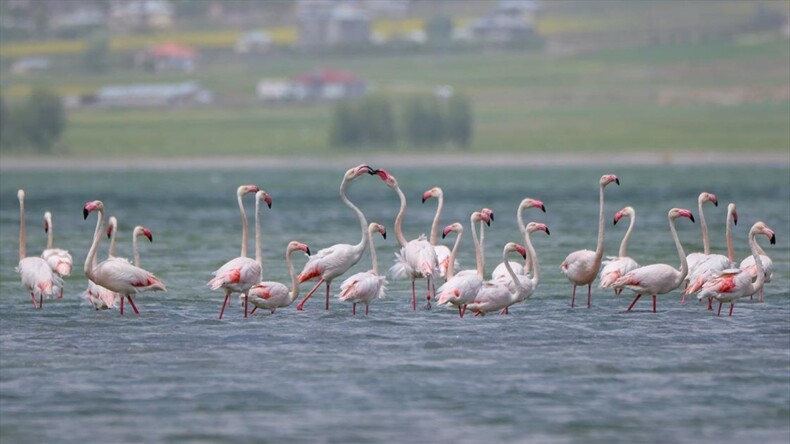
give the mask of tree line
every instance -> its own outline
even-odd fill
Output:
[[[39,153],[49,153],[61,135],[65,127],[65,111],[59,96],[42,89],[38,89],[33,91],[25,101],[17,103],[7,103],[4,98],[0,95],[0,145],[4,148],[24,146],[31,146]]]

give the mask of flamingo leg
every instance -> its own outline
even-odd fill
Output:
[[[305,303],[313,294],[317,289],[324,281],[323,277],[317,283],[310,291],[299,303],[296,307],[298,311],[302,311]]]
[[[248,298],[247,294],[243,294],[244,300],[243,302],[244,306],[244,318],[247,318],[248,316]]]
[[[356,303],[352,303],[352,313],[355,317],[356,313]]]
[[[34,307],[34,308],[38,308],[38,304],[35,297],[34,293],[30,292],[31,296]]]
[[[591,308],[591,284],[588,284],[588,292],[587,305],[588,309]]]
[[[460,305],[458,306],[459,318],[463,318],[463,313],[462,306]]]
[[[231,292],[230,291],[226,291],[226,293],[221,309],[219,316],[220,321],[222,319],[225,308],[229,300]],[[123,299],[121,301],[123,304]]]
[[[653,295],[652,297],[653,303],[653,313],[656,313],[656,301],[657,295]]]
[[[731,317],[733,312],[734,304],[735,303],[731,303],[730,305],[729,316]]]
[[[412,281],[412,302],[413,310],[416,311],[416,297],[415,282],[413,278]]]
[[[685,291],[683,292],[682,293],[681,303],[683,303],[683,305],[686,301],[686,295]]]
[[[63,295],[63,288],[61,287],[59,292],[58,299],[62,299]]]
[[[710,311],[712,310],[712,305],[713,299],[714,298],[710,297],[708,299],[708,305],[707,310]]]
[[[717,316],[720,316],[721,309],[722,305],[722,303],[723,302],[719,301],[719,305],[718,309]]]
[[[630,312],[632,308],[639,299],[641,296],[641,294],[637,294],[637,295],[630,305],[629,306],[626,311],[626,312]]]
[[[252,316],[257,309],[259,307],[255,306],[250,312],[250,316]]]
[[[750,295],[750,300],[753,300],[753,295],[754,294]]]
[[[135,314],[139,314],[139,310],[137,309],[136,305],[133,300],[131,296],[132,295],[126,295],[126,299],[127,298],[135,313]]]
[[[464,304],[463,307],[462,314],[462,318],[465,313],[467,309],[467,304]]]
[[[762,286],[759,293],[759,297],[758,300],[759,302],[763,302],[763,289]]]
[[[368,316],[369,308],[369,304],[366,303],[365,311],[365,315]]]
[[[330,289],[331,282],[329,281],[328,281],[326,283],[326,293],[325,310],[329,310]]]
[[[125,299],[122,295],[120,298],[120,315],[123,316],[124,312],[124,301]]]
[[[431,309],[431,279],[429,275],[427,278],[427,298],[426,309],[429,310]]]
[[[574,308],[575,306],[575,297],[576,285],[574,284],[572,288],[572,294],[571,307]]]
[[[43,292],[39,297],[39,304],[38,308],[40,309],[43,308]]]

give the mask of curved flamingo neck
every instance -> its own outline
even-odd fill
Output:
[[[454,276],[455,272],[455,260],[458,248],[459,247],[463,231],[458,231],[456,237],[455,241],[449,257],[448,268],[446,274],[446,279],[449,280]]]
[[[533,274],[530,279],[533,284],[533,289],[536,288],[540,280],[540,271],[537,256],[533,246],[531,240],[529,233],[525,231],[525,246],[528,252],[528,256],[533,265]]]
[[[368,224],[364,215],[361,210],[352,203],[346,196],[345,191],[349,180],[344,179],[340,187],[339,193],[342,201],[356,213],[361,227],[362,236],[360,242],[353,247],[360,254],[364,251],[366,243],[366,235],[368,227]]]
[[[144,234],[142,230],[136,227],[133,233],[133,251],[134,265],[137,267],[141,267],[140,262],[141,264],[138,246],[138,237]]]
[[[395,189],[399,197],[400,201],[400,208],[395,221],[395,232],[397,240],[401,247],[406,247],[407,241],[402,231],[402,222],[405,214],[406,206],[406,198],[404,194],[400,188],[396,185]]]
[[[242,220],[242,241],[241,246],[240,257],[247,257],[248,230],[248,223],[243,203],[241,194],[237,194],[237,199],[240,212]]]
[[[255,258],[258,263],[261,267],[260,279],[262,280],[263,276],[263,267],[262,244],[262,233],[260,221],[260,199],[256,198],[255,211]]]
[[[762,249],[756,241],[756,233],[750,231],[749,236],[749,243],[752,255],[754,259],[757,270],[757,275],[755,280],[750,285],[748,293],[753,294],[761,289],[764,284],[765,275],[762,261],[760,255],[764,254],[764,250],[761,254]]]
[[[527,209],[524,205],[519,205],[517,212],[517,222],[519,230],[522,236],[522,239],[525,244],[528,242],[528,235],[524,221],[523,216],[523,212]],[[528,255],[525,261],[524,266],[524,270],[525,274],[529,274],[531,267],[531,256]]]
[[[510,293],[512,299],[517,299],[520,294],[526,290],[526,289],[518,278],[510,265],[507,255],[508,251],[506,249],[503,253],[503,262],[506,269],[516,289],[515,293]]]
[[[96,260],[97,251],[100,244],[103,226],[104,213],[104,209],[101,207],[97,209],[98,212],[96,225],[93,240],[84,264],[84,271],[87,277],[92,280],[93,276],[93,269],[92,264],[95,264]]]
[[[51,216],[46,218],[47,225],[48,227],[47,240],[47,244],[46,248],[49,249],[53,248],[54,242],[54,228],[52,222]]]
[[[110,236],[110,243],[108,251],[108,259],[115,256],[116,252],[116,245],[117,225],[117,221],[111,217],[109,223],[112,230]]]
[[[438,232],[439,224],[441,216],[443,209],[443,193],[439,193],[437,197],[438,202],[435,216],[432,223],[430,237],[430,245],[437,245],[438,239]]]
[[[678,286],[685,279],[688,273],[688,265],[686,257],[681,243],[678,236],[675,226],[675,220],[671,217],[669,217],[669,222],[671,233],[677,249],[680,258],[681,264],[681,268],[679,274],[676,279]]]
[[[292,254],[294,250],[287,248],[286,251],[286,261],[288,269],[290,274],[291,280],[291,290],[289,293],[289,300],[292,304],[299,295],[299,284],[297,279],[297,275],[292,261]]]
[[[710,244],[707,224],[706,221],[703,209],[703,200],[698,198],[698,210],[700,217],[700,225],[702,233],[703,243],[703,252],[706,256],[710,254]]]
[[[734,264],[735,262],[734,248],[732,240],[731,227],[733,219],[733,215],[731,211],[728,211],[726,221],[725,233],[727,248],[728,258],[730,262]]]
[[[605,227],[604,220],[604,185],[601,184],[599,194],[599,213],[598,236],[596,249],[595,254],[595,262],[594,269],[598,269],[601,263],[603,255],[604,239],[604,231]]]
[[[24,198],[20,197],[19,199],[20,217],[19,243],[19,261],[23,260],[26,256],[26,223],[25,219]]]
[[[378,263],[377,258],[375,247],[373,239],[374,231],[370,228],[367,233],[369,245],[372,264],[372,270],[375,275],[379,275]]]
[[[477,274],[480,279],[484,279],[484,265],[481,244],[477,234],[476,226],[475,226],[478,219],[474,213],[473,214],[470,219],[471,225],[471,234],[475,251],[476,259],[476,270]],[[482,224],[481,227],[482,230]]]
[[[627,257],[627,248],[630,237],[632,233],[633,228],[635,224],[636,215],[631,213],[630,219],[629,226],[621,242],[618,254],[619,257]]]

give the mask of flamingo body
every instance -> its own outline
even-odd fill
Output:
[[[382,298],[386,290],[386,278],[369,271],[354,274],[345,280],[341,285],[341,291],[338,297],[342,301],[354,303],[359,303],[368,304],[375,299]]]
[[[63,282],[53,271],[47,262],[39,257],[27,257],[19,261],[16,271],[20,274],[22,284],[35,298],[52,297],[63,286]]]
[[[214,278],[210,280],[207,284],[212,290],[223,288],[232,292],[246,293],[252,286],[256,284],[262,271],[260,263],[253,259],[244,257],[238,257],[229,261],[214,272]]]
[[[611,256],[602,262],[603,266],[600,275],[600,287],[605,288],[609,288],[613,286],[615,281],[629,272],[639,267],[638,263],[633,259],[629,257],[617,257]]]
[[[42,252],[41,257],[47,262],[54,272],[61,276],[69,276],[72,270],[73,264],[72,256],[65,250],[57,248],[53,248],[51,249],[47,249]]]

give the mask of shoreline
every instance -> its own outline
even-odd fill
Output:
[[[790,167],[790,150],[786,152],[737,153],[723,152],[672,152],[525,154],[497,153],[488,154],[470,153],[430,153],[422,155],[415,153],[391,154],[375,153],[367,155],[345,153],[330,157],[324,156],[309,157],[305,156],[205,157],[142,159],[136,158],[92,158],[37,156],[0,156],[0,171],[71,171],[101,169],[108,170],[180,170],[203,169],[257,169],[290,168],[298,169],[343,168],[351,164],[365,163],[389,167],[525,167],[634,166],[734,166],[738,165]]]

